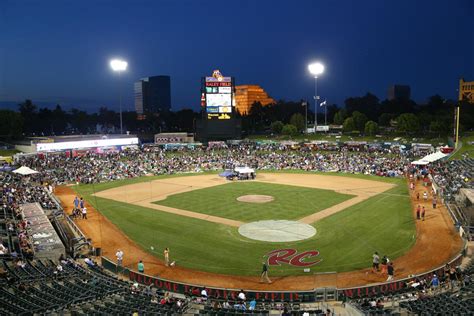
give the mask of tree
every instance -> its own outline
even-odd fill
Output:
[[[333,123],[337,125],[341,125],[343,124],[345,119],[348,117],[347,111],[348,110],[342,109],[335,114]]]
[[[22,135],[23,123],[23,119],[20,113],[9,110],[0,110],[0,137],[4,137],[9,140],[9,139],[13,139],[20,138]]]
[[[282,130],[282,134],[284,135],[288,135],[292,136],[297,134],[298,133],[297,129],[294,125],[290,124],[287,124],[283,126]]]
[[[356,111],[360,112],[364,114],[372,119],[376,119],[379,106],[379,99],[374,95],[368,92],[365,96],[361,97],[352,97],[345,100],[346,108],[349,114],[351,114]]]
[[[445,132],[446,129],[443,123],[439,120],[434,120],[430,122],[429,128],[430,132],[438,135],[438,137],[444,132]]]
[[[367,116],[361,112],[355,111],[354,113],[353,111],[352,118],[354,119],[354,123],[357,130],[361,132],[364,131],[365,125],[368,120]]]
[[[402,113],[397,119],[397,125],[398,131],[403,132],[401,133],[409,134],[417,132],[420,128],[420,124],[418,119],[416,115],[412,113]]]
[[[39,109],[37,117],[37,127],[35,131],[40,134],[43,135],[52,135],[53,133],[52,119],[53,119],[51,110],[45,107]]]
[[[344,132],[351,132],[355,130],[356,128],[356,127],[353,116],[348,118],[346,118],[343,124],[343,128]]]
[[[272,123],[270,127],[273,133],[274,132],[276,134],[280,134],[282,131],[284,125],[283,124],[281,121],[276,121]]]
[[[375,135],[378,133],[378,125],[376,122],[372,121],[367,121],[365,125],[365,129],[364,130],[366,135],[374,136]]]
[[[248,113],[247,118],[250,122],[250,125],[254,132],[262,129],[264,124],[263,122],[265,116],[264,109],[261,103],[259,102],[254,102],[251,107]]]
[[[62,110],[61,106],[58,104],[52,112],[53,119],[52,120],[53,129],[56,134],[64,133],[67,126],[66,116],[66,112]]]
[[[397,115],[399,115],[405,113],[411,113],[415,112],[416,107],[416,103],[414,101],[405,99],[395,99],[391,100],[386,100],[381,103],[380,108],[380,112],[383,113],[393,113]]]
[[[298,113],[296,113],[292,115],[290,119],[290,124],[296,127],[297,131],[300,132],[304,130],[305,126],[305,120],[302,114]]]
[[[391,119],[392,120],[395,116],[393,114],[389,113],[382,113],[379,117],[378,121],[380,126],[384,126],[386,127],[390,126]]]
[[[37,109],[36,105],[33,104],[31,100],[27,99],[24,103],[19,104],[19,110],[24,122],[24,127],[25,133],[30,134],[35,132],[37,128],[36,127],[38,126]]]

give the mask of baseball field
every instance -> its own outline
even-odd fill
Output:
[[[180,267],[214,273],[239,276],[256,276],[260,273],[262,261],[270,260],[269,253],[285,249],[293,254],[286,258],[282,255],[270,269],[272,276],[296,276],[310,273],[343,272],[370,267],[372,253],[377,250],[380,255],[386,255],[392,260],[405,254],[415,243],[417,236],[412,211],[412,206],[405,179],[343,174],[323,174],[299,172],[260,172],[254,181],[228,181],[214,173],[148,177],[97,184],[75,186],[74,190],[136,244],[150,255],[163,259],[163,248],[170,248],[171,259]],[[293,223],[314,227],[314,235],[293,241],[260,240],[239,234],[239,228],[246,224],[272,220],[290,222],[283,230],[292,228]],[[269,197],[263,202],[258,200],[240,201],[239,197]],[[298,260],[289,260],[302,253]],[[84,219],[80,227],[88,226]],[[298,237],[298,227],[292,235]],[[112,250],[107,255],[114,260]]]

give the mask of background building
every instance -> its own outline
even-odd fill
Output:
[[[459,95],[458,99],[459,101],[466,100],[470,103],[474,103],[474,81],[467,82],[463,80],[465,78],[461,78],[459,82]]]
[[[411,91],[410,86],[406,85],[393,85],[389,87],[387,95],[388,100],[400,99],[409,100],[411,97]]]
[[[157,113],[161,111],[169,111],[171,108],[171,99],[170,76],[155,76],[151,77],[143,78],[134,84],[135,102],[135,109],[139,119],[144,117],[144,113]]]
[[[235,97],[235,105],[240,114],[245,115],[249,112],[252,105],[256,102],[260,102],[264,106],[275,103],[274,99],[268,96],[265,90],[258,85],[241,85],[234,87],[236,88]]]

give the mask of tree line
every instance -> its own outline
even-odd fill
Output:
[[[396,132],[409,135],[420,133],[437,137],[452,134],[454,123],[454,109],[458,104],[461,108],[460,125],[462,130],[472,129],[474,125],[474,105],[444,99],[438,95],[431,96],[425,104],[418,104],[411,100],[400,99],[380,101],[375,95],[368,93],[364,96],[346,98],[343,108],[333,104],[318,108],[318,121],[319,125],[327,119],[328,124],[341,126],[344,133],[372,135],[382,132],[387,133]],[[96,113],[90,113],[77,109],[66,111],[58,104],[54,109],[39,108],[30,100],[26,100],[18,106],[18,111],[0,110],[0,139],[18,139],[28,136],[37,136],[104,133],[119,133],[119,113],[102,106]],[[273,104],[264,106],[257,102],[253,104],[248,114],[244,116],[236,113],[242,120],[242,129],[245,134],[280,134],[295,135],[303,132],[306,126],[314,125],[314,104],[298,101],[288,101],[280,100]],[[160,132],[193,132],[196,119],[201,118],[201,113],[188,109],[156,113],[145,113],[145,119],[139,121],[135,112],[127,111],[122,113],[124,130],[135,134],[150,135]]]
[[[474,104],[443,99],[440,95],[431,96],[426,103],[418,104],[412,100],[402,99],[380,101],[374,94],[368,93],[361,97],[350,97],[345,100],[343,108],[334,104],[318,109],[318,125],[322,125],[325,120],[325,113],[327,109],[327,124],[341,126],[344,133],[363,135],[375,135],[381,132],[388,133],[398,133],[406,135],[413,135],[422,133],[433,137],[440,137],[452,134],[454,127],[454,114],[456,105],[461,107],[460,126],[461,131],[474,129]],[[314,126],[314,114],[309,107],[307,113],[303,102],[289,102],[279,101],[273,105],[263,106],[257,103],[252,106],[248,116],[243,117],[243,128],[251,134],[270,132],[277,134],[295,135],[304,131],[306,125]]]
[[[63,110],[61,106],[57,104],[54,109],[45,108],[38,108],[30,99],[18,105],[18,111],[6,110],[0,110],[0,137],[7,140],[12,139],[18,139],[28,136],[40,136],[85,134],[108,133],[120,133],[120,116],[119,112],[111,110],[106,107],[100,107],[97,113],[88,113],[85,111],[74,108],[68,111]],[[163,131],[192,131],[194,127],[194,120],[200,115],[189,109],[183,109],[175,112],[169,111],[157,113],[145,113],[145,119],[138,120],[136,112],[132,111],[122,111],[123,130],[143,135],[152,135],[155,133]]]

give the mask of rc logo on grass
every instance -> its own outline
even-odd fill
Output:
[[[298,251],[295,249],[288,248],[286,249],[282,249],[274,250],[265,255],[268,257],[268,265],[273,266],[279,266],[282,264],[287,264],[292,266],[303,267],[307,267],[315,265],[319,263],[322,259],[312,259],[319,256],[319,251],[313,250],[303,252],[298,254]]]

